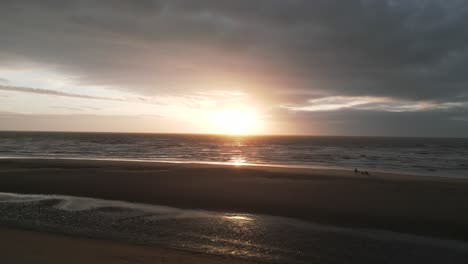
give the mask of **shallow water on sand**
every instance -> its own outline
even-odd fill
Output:
[[[0,193],[0,225],[95,238],[100,238],[162,246],[179,249],[238,257],[257,261],[289,263],[465,263],[468,258],[468,243],[457,241],[451,241],[377,230],[357,229],[323,225],[287,218],[261,215],[195,210],[187,210],[169,207],[76,197],[39,195],[22,195],[7,193]]]

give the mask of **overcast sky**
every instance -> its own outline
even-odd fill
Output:
[[[210,115],[222,111],[245,111],[255,114],[256,125],[251,132],[265,134],[360,135],[391,136],[468,136],[468,2],[463,0],[424,1],[420,0],[302,1],[269,0],[243,1],[220,0],[106,1],[42,1],[1,0],[0,5],[0,130],[52,130],[142,132],[217,133],[216,128],[210,125]]]

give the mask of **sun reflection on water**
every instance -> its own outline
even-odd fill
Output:
[[[242,165],[247,163],[247,161],[245,157],[241,156],[233,156],[235,157],[231,157],[231,160],[230,158],[229,163],[236,165]]]
[[[241,215],[227,215],[223,217],[228,220],[241,221],[254,221],[254,219],[253,218]]]

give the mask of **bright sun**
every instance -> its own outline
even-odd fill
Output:
[[[256,124],[257,118],[255,114],[251,111],[239,110],[228,110],[224,111],[216,112],[212,114],[212,119],[218,133],[225,134],[240,135],[253,133],[252,129]]]

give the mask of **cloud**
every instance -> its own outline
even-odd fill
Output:
[[[275,113],[276,118],[275,122],[280,127],[288,126],[290,129],[282,133],[294,133],[318,135],[359,136],[398,136],[405,137],[409,136],[414,137],[466,137],[468,130],[468,122],[462,122],[467,116],[467,108],[456,111],[459,115],[456,119],[451,118],[449,113],[435,110],[425,111],[399,112],[371,111],[355,109],[345,109],[338,111],[321,111],[317,112],[297,111],[289,111],[286,109],[278,109]]]
[[[259,0],[255,1],[199,0],[91,1],[23,0],[0,2],[0,68],[13,68],[32,63],[72,76],[77,84],[100,85],[137,94],[142,98],[141,102],[177,105],[194,108],[207,106],[218,107],[229,103],[229,94],[218,100],[215,94],[202,94],[208,91],[233,91],[247,96],[232,96],[236,98],[249,98],[252,103],[276,114],[276,109],[295,112],[301,116],[340,114],[345,111],[360,112],[349,118],[360,118],[365,111],[375,116],[372,120],[391,119],[395,116],[438,112],[442,125],[453,116],[467,116],[462,110],[468,101],[468,76],[466,72],[468,65],[468,2],[463,0],[354,0],[344,1],[326,0],[308,1]],[[432,122],[430,118],[421,118],[426,122]],[[150,98],[156,95],[164,100]]]
[[[53,115],[47,114],[22,114],[10,112],[0,112],[0,130],[31,131],[80,131],[87,132],[91,131],[98,132],[157,132],[172,133],[177,132],[181,125],[178,121],[166,120],[157,115],[103,115],[81,114],[57,114]]]
[[[2,91],[31,93],[47,95],[69,97],[87,99],[103,100],[118,101],[125,101],[122,99],[106,97],[93,96],[71,93],[58,91],[46,89],[36,88],[24,87],[10,86],[0,85],[0,90]]]
[[[397,112],[430,111],[428,110],[448,110],[455,108],[463,107],[468,108],[468,102],[446,102],[424,101],[405,101],[387,97],[352,96],[334,96],[330,97],[326,97],[308,100],[306,104],[302,105],[284,105],[281,107],[295,111],[307,111],[311,112],[326,111],[335,111],[348,109],[369,110],[374,111]]]
[[[56,106],[50,106],[50,108],[57,109],[69,110],[74,111],[83,111],[83,109],[82,108],[72,107]]]
[[[51,65],[76,76],[84,83],[103,84],[144,94],[178,93],[233,84],[251,94],[257,94],[259,98],[287,90],[304,91],[319,91],[332,95],[363,96],[383,96],[408,99],[429,100],[436,98],[450,99],[463,93],[468,82],[464,70],[468,62],[468,33],[464,29],[468,19],[468,4],[464,1],[397,1],[296,1],[264,0],[254,1],[172,1],[99,1],[41,1],[40,5],[35,1],[1,1],[0,32],[4,37],[0,47],[2,62],[28,60]]]
[[[451,118],[451,120],[464,122],[468,122],[468,116],[455,116]]]

